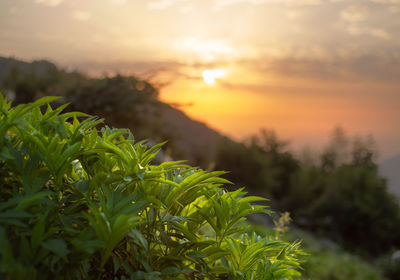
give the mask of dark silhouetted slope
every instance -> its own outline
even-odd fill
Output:
[[[9,75],[10,71],[14,68],[18,68],[19,70],[24,72],[33,71],[38,75],[45,75],[48,71],[55,70],[56,68],[55,64],[52,63],[46,60],[38,60],[31,62],[27,62],[19,60],[12,58],[0,57],[0,83]]]
[[[45,95],[58,95],[63,97],[62,102],[70,102],[69,110],[81,111],[104,118],[108,125],[116,127],[125,127],[130,129],[137,139],[150,138],[156,142],[168,141],[166,148],[170,150],[173,159],[186,159],[189,163],[206,167],[212,162],[217,145],[223,136],[203,123],[191,119],[186,114],[170,105],[162,102],[157,97],[159,91],[149,83],[133,76],[119,76],[100,78],[91,78],[76,72],[69,73],[58,69],[53,63],[44,60],[36,61],[30,63],[10,58],[0,58],[0,86],[5,79],[11,79],[11,85],[22,84],[20,95],[26,95],[26,90],[37,92],[29,95],[33,99]],[[18,102],[18,92],[14,89],[7,88],[16,93]],[[41,77],[57,77],[45,80]],[[32,101],[28,99],[25,103]]]

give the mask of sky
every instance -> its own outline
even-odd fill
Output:
[[[340,126],[351,135],[374,135],[382,159],[400,153],[400,0],[14,0],[0,0],[0,54],[26,60],[47,59],[66,69],[78,69],[91,75],[103,75],[115,73],[134,74],[160,85],[160,99],[177,105],[191,117],[206,123],[224,134],[239,140],[256,133],[262,128],[275,130],[279,138],[291,141],[293,147],[298,149],[306,145],[318,149],[329,137],[336,126]]]

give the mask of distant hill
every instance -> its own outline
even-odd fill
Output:
[[[400,198],[400,154],[386,160],[379,164],[379,169],[380,175],[388,179],[388,190],[395,195]]]
[[[30,62],[27,62],[23,61],[13,58],[0,57],[0,83],[4,81],[4,79],[8,76],[10,72],[13,68],[17,68],[21,71],[25,72],[32,71],[39,75],[43,75],[45,74],[50,70],[54,70],[57,68],[56,65],[46,60],[38,60]]]
[[[162,102],[157,98],[158,90],[148,83],[132,76],[128,77],[118,76],[107,78],[91,78],[76,72],[68,73],[59,69],[52,63],[45,60],[26,62],[11,58],[0,57],[0,88],[4,80],[12,71],[17,72],[15,80],[11,84],[23,83],[21,95],[25,95],[27,89],[35,91],[33,99],[45,95],[58,95],[63,96],[62,103],[70,102],[70,110],[81,111],[104,118],[109,125],[116,127],[125,127],[130,129],[138,139],[151,138],[156,142],[168,140],[173,158],[177,160],[183,159],[188,160],[190,164],[200,165],[205,168],[211,163],[218,144],[224,137],[216,131],[210,128],[206,124],[193,120],[181,111],[168,104]],[[53,74],[53,79],[46,79]],[[28,99],[21,99],[25,103]]]
[[[165,126],[167,126],[170,131],[173,131],[173,136],[175,140],[174,146],[179,147],[183,154],[183,158],[189,155],[193,163],[201,163],[205,164],[210,163],[215,152],[218,144],[222,139],[223,137],[220,133],[210,128],[205,124],[191,119],[181,111],[167,104],[162,104],[161,108],[161,119]]]

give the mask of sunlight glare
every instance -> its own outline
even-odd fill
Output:
[[[215,83],[215,79],[220,78],[222,78],[226,76],[226,71],[222,69],[211,69],[213,70],[207,69],[202,72],[202,75],[205,83],[209,85],[214,85]]]

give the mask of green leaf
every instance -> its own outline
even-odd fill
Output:
[[[42,243],[41,246],[46,249],[53,253],[54,253],[61,258],[65,259],[66,261],[66,256],[68,255],[69,251],[67,247],[67,243],[62,239],[50,239]]]
[[[25,196],[20,199],[18,204],[16,208],[16,210],[23,210],[28,207],[31,206],[37,202],[48,196],[52,194],[52,192],[48,191],[44,191],[42,192],[41,192]]]
[[[170,275],[179,274],[183,271],[182,270],[176,267],[168,267],[166,268],[161,271],[161,275]]]
[[[45,238],[44,234],[45,228],[46,215],[42,215],[34,227],[32,231],[32,233],[31,244],[34,251],[38,248],[40,244],[43,240]]]

